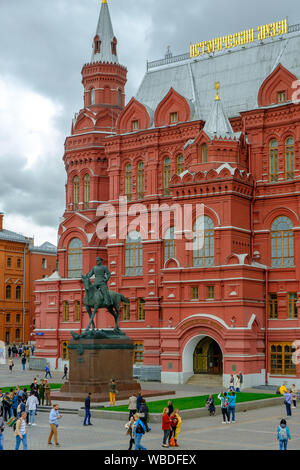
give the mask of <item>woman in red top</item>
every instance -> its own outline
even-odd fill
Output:
[[[162,446],[165,447],[169,447],[169,443],[171,424],[171,420],[168,414],[168,408],[164,408],[162,418],[162,429],[164,434],[163,437],[163,442]]]

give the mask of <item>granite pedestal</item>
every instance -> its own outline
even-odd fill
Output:
[[[112,378],[116,380],[117,399],[128,399],[133,393],[136,394],[141,390],[138,382],[133,379],[133,356],[134,342],[129,338],[125,336],[119,338],[95,339],[91,338],[87,339],[74,339],[69,342],[69,380],[63,386],[60,392],[51,393],[52,400],[56,399],[64,401],[84,401],[88,393],[92,393],[92,402],[101,402],[109,400],[109,386]]]

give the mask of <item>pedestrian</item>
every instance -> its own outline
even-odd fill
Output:
[[[16,425],[15,435],[16,437],[16,445],[15,450],[19,450],[20,444],[22,441],[23,445],[23,450],[27,450],[27,442],[26,425],[26,421],[27,413],[26,412],[22,412],[20,419],[17,420]]]
[[[229,391],[234,391],[234,377],[231,373],[229,387]]]
[[[109,385],[109,390],[110,402],[110,406],[114,406],[116,401],[116,383],[114,378],[112,378]]]
[[[171,416],[172,412],[173,414],[174,408],[171,399],[170,401],[169,399],[168,404],[168,415]]]
[[[14,363],[12,358],[10,358],[8,363],[10,372],[12,373],[12,370],[14,366]]]
[[[38,386],[39,402],[40,400],[39,404],[42,404],[43,407],[44,403],[45,389],[44,383],[44,379],[41,379],[40,384]]]
[[[235,378],[235,390],[236,392],[240,392],[240,388],[241,384],[240,380],[240,376],[238,373]]]
[[[291,416],[292,415],[291,411],[291,407],[292,397],[291,390],[288,390],[287,393],[283,392],[284,399],[285,397],[284,403],[286,406],[286,410],[287,416]]]
[[[279,392],[282,396],[284,392],[287,393],[287,389],[284,383],[279,389]]]
[[[228,410],[229,422],[235,423],[235,416],[236,398],[236,394],[235,392],[231,392],[231,394],[228,394]],[[231,416],[232,414],[232,418],[231,420]]]
[[[26,405],[27,399],[24,397],[23,397],[20,404],[18,406],[17,412],[17,416],[18,420],[20,418],[22,413],[26,411]],[[28,416],[27,414],[26,421],[28,425]]]
[[[19,403],[19,397],[15,390],[14,394],[13,392],[12,402],[12,406],[13,416],[16,417],[17,417],[17,410]]]
[[[30,356],[30,351],[28,347],[27,346],[25,353],[25,357],[28,359]]]
[[[169,447],[170,430],[171,426],[171,422],[170,418],[168,414],[168,407],[164,408],[162,416],[162,422],[163,438],[163,442],[162,446],[165,447]]]
[[[137,398],[137,412],[139,412],[140,406],[143,398],[141,392],[139,392]]]
[[[34,392],[35,391],[31,391],[31,394],[27,400],[26,405],[28,407],[28,411],[29,419],[28,424],[33,426],[37,425],[35,423],[35,416],[38,404],[38,400]]]
[[[66,364],[64,366],[64,374],[62,378],[63,381],[64,377],[67,381],[67,378],[68,368]]]
[[[91,421],[90,423],[91,415],[90,408],[91,398],[91,394],[89,391],[88,395],[85,400],[85,416],[83,425],[86,426],[86,421],[88,421],[88,425],[92,425]]]
[[[10,358],[12,353],[12,349],[9,345],[8,350],[8,357]]]
[[[213,395],[211,394],[206,401],[206,405],[208,408],[210,415],[210,416],[214,416],[215,414],[215,408]]]
[[[0,389],[0,412],[3,417],[4,410],[3,409],[3,404],[4,394],[2,393],[2,389]]]
[[[11,411],[12,401],[9,395],[9,392],[6,392],[3,399],[3,405],[4,415],[3,417],[6,422],[10,419]]]
[[[31,351],[32,357],[34,354],[34,350],[35,350],[34,346],[31,347]]]
[[[295,384],[293,384],[292,386],[291,393],[292,391],[292,396],[293,408],[296,408],[297,396],[297,389]]]
[[[239,372],[240,382],[240,390],[242,390],[243,384],[243,375],[241,371]]]
[[[129,447],[128,449],[129,451],[133,449],[132,448],[135,442],[135,435],[134,430],[135,430],[134,426],[135,422],[134,415],[132,415],[129,420],[129,422],[125,424],[126,431],[126,435],[129,435],[130,439],[129,443]]]
[[[178,437],[181,431],[182,421],[181,417],[179,413],[179,409],[175,409],[175,414],[177,418],[178,422],[176,427],[174,439],[175,439],[175,446],[178,447],[179,447],[178,442]]]
[[[24,355],[21,360],[23,372],[24,371],[26,370],[26,358]]]
[[[287,447],[288,439],[292,439],[291,438],[290,432],[285,419],[281,419],[280,423],[277,429],[277,438],[279,441],[279,449],[282,450],[287,450]]]
[[[48,363],[45,368],[45,378],[47,378],[48,374],[50,378],[52,378],[50,370]]]
[[[59,405],[55,404],[54,404],[49,416],[50,432],[49,436],[48,437],[48,445],[52,445],[52,438],[54,435],[55,446],[61,446],[58,442],[58,430],[57,432],[58,426],[58,420],[63,416],[58,413],[59,407]]]
[[[40,405],[39,394],[39,387],[37,381],[37,380],[38,379],[34,378],[33,382],[30,387],[31,393],[32,391],[38,400]]]
[[[4,421],[3,419],[1,409],[0,411],[0,451],[3,450],[3,441],[4,425]]]
[[[134,415],[135,422],[134,426],[135,440],[135,450],[147,450],[146,448],[141,445],[141,441],[142,437],[146,430],[145,426],[143,422],[140,418],[138,413]]]
[[[50,386],[50,385],[46,379],[44,381],[44,390],[46,402],[46,406],[51,406]]]
[[[142,398],[141,403],[139,410],[139,415],[141,420],[142,420],[146,430],[146,432],[148,432],[152,429],[148,426],[148,415],[149,411],[148,407],[144,398]]]
[[[129,403],[128,407],[129,411],[129,419],[128,417],[129,421],[133,415],[136,414],[137,408],[137,398],[133,393],[133,395],[129,397]]]
[[[230,421],[228,413],[228,403],[229,405],[227,394],[226,392],[222,393],[223,392],[219,393],[218,398],[221,402],[221,410],[223,418],[223,424],[226,424],[226,418],[227,420],[228,425]]]
[[[178,419],[175,412],[174,410],[170,417],[171,422],[170,435],[170,442],[171,440],[171,439],[175,438],[175,434],[177,425],[178,423]]]

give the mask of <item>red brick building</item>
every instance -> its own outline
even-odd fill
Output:
[[[94,42],[91,61],[83,66],[84,105],[73,121],[71,136],[66,138],[64,160],[67,174],[66,209],[59,230],[59,271],[47,280],[36,283],[36,317],[37,353],[59,367],[68,357],[67,346],[71,330],[79,332],[87,325],[88,317],[83,305],[83,287],[80,276],[91,269],[97,256],[103,257],[112,274],[109,286],[130,299],[130,308],[124,307],[120,326],[136,343],[135,360],[137,373],[143,378],[158,378],[167,383],[184,383],[195,373],[223,374],[223,382],[228,384],[229,374],[243,371],[246,385],[264,384],[300,383],[300,371],[293,358],[293,342],[299,338],[299,272],[300,202],[299,169],[300,108],[293,98],[300,72],[300,26],[289,27],[286,34],[194,59],[186,55],[173,57],[169,50],[164,60],[150,63],[136,96],[125,107],[124,91],[127,70],[117,62],[117,41],[113,33],[107,2],[103,1]],[[116,225],[109,231],[107,240],[98,236],[103,215],[96,209],[105,202],[116,215]],[[96,319],[96,327],[113,327],[111,317],[103,311]],[[120,196],[127,196],[128,208],[124,224],[124,208],[120,206]],[[163,216],[175,204],[168,223]],[[196,206],[202,207],[202,215],[197,215]]]

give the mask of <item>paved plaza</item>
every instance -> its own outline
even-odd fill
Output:
[[[182,429],[178,442],[180,446],[177,450],[275,450],[279,447],[276,438],[276,432],[280,419],[286,416],[284,405],[237,413],[237,420],[235,424],[225,425],[221,424],[221,416],[190,419],[183,420]],[[50,413],[39,411],[36,420],[36,427],[28,427],[28,448],[34,450],[52,449],[53,452],[63,450],[127,450],[129,440],[125,433],[124,422],[115,420],[93,419],[93,426],[83,426],[83,419],[76,414],[64,413],[59,426],[59,441],[62,447],[48,446],[47,441],[49,430],[48,417]],[[20,361],[16,358],[13,373],[9,373],[7,365],[0,365],[0,386],[30,384],[34,376],[39,380],[44,377],[43,371],[22,371]],[[176,390],[176,395],[171,396],[170,398],[214,393],[221,390],[195,385],[169,385],[157,383],[144,383],[141,388],[157,390]],[[161,447],[162,441],[162,432],[160,423],[151,423],[151,432],[143,436],[142,443],[148,450],[166,450]],[[300,407],[292,410],[293,415],[288,421],[292,438],[288,445],[289,450],[298,450],[300,446]],[[14,433],[11,428],[6,427],[4,434],[4,443],[6,451],[14,449],[15,443]],[[62,408],[80,408],[84,404],[71,402],[58,402]],[[53,372],[50,382],[55,383],[61,383],[63,372]],[[157,396],[146,401],[159,399]],[[118,404],[128,403],[124,401],[118,401]],[[169,399],[165,396],[160,398]]]
[[[223,425],[221,421],[221,416],[184,420],[178,441],[180,446],[177,450],[275,450],[279,447],[276,438],[276,429],[281,418],[285,416],[284,407],[277,406],[268,408],[238,413],[236,423]],[[66,414],[61,418],[58,430],[58,436],[61,447],[47,446],[47,440],[49,432],[48,413],[40,412],[36,418],[37,426],[28,428],[28,449],[35,450],[53,449],[53,452],[63,450],[127,450],[129,440],[125,433],[124,422],[98,419],[93,419],[93,426],[83,426],[82,418],[77,415]],[[148,450],[166,450],[161,447],[162,441],[161,425],[151,423],[151,432],[143,436],[142,443]],[[300,423],[299,419],[300,407],[298,411],[292,410],[293,416],[288,421],[292,438],[288,445],[288,450],[298,450],[300,446]],[[4,441],[5,449],[10,450],[14,449],[15,441],[13,430],[6,427],[4,435]]]

